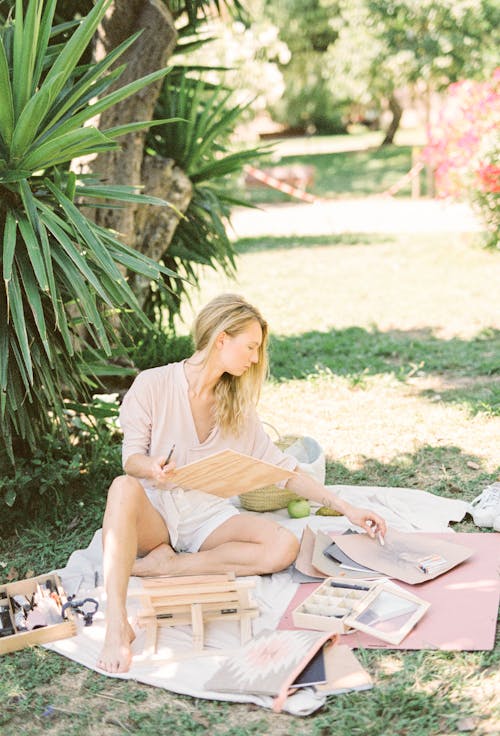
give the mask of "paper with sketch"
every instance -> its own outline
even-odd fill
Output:
[[[425,533],[404,533],[389,529],[385,537],[385,542],[383,546],[375,539],[366,534],[336,535],[334,540],[339,548],[358,563],[374,569],[387,576],[411,584],[416,584],[428,581],[446,572],[467,559],[472,555],[472,548],[446,541]],[[431,559],[442,560],[441,564],[435,564]]]
[[[232,450],[228,449],[175,469],[168,474],[168,480],[186,490],[194,490],[201,491],[226,498],[234,496],[288,479],[295,475],[295,472]]]

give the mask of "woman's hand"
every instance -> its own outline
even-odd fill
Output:
[[[166,456],[162,456],[158,457],[151,457],[150,478],[153,482],[154,487],[161,489],[165,489],[166,485],[172,482],[169,477],[170,473],[176,468],[176,463],[172,460],[168,462]]]
[[[351,522],[356,525],[362,527],[373,539],[377,535],[385,536],[387,529],[384,519],[374,512],[366,509],[351,506],[351,507],[346,513],[346,515]]]
[[[307,473],[299,470],[296,475],[289,479],[286,484],[286,488],[302,496],[307,499],[336,510],[347,517],[352,523],[364,529],[372,538],[379,535],[383,538],[387,531],[385,521],[376,513],[363,508],[355,507],[346,501],[339,498],[329,489],[321,484]]]

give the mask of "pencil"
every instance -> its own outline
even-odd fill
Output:
[[[164,464],[164,466],[167,465],[170,461],[172,457],[174,449],[175,449],[175,443],[174,443],[169,453]]]
[[[339,588],[357,590],[367,591],[371,589],[370,586],[366,586],[357,584],[352,584],[332,581],[330,583],[331,587]]]

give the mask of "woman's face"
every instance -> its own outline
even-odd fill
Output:
[[[220,343],[220,357],[224,371],[232,375],[237,376],[243,375],[250,366],[259,362],[259,349],[262,343],[262,328],[257,320],[252,320],[244,330],[236,335],[232,336],[224,332],[221,336]]]

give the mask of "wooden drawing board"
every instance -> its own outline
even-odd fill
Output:
[[[196,490],[227,498],[270,485],[288,479],[297,473],[229,449],[228,449],[176,469],[169,474],[168,478],[175,484],[186,490]]]

